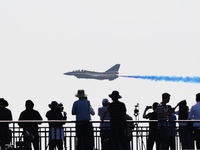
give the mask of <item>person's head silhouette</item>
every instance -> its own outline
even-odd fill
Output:
[[[8,102],[3,98],[0,98],[0,107],[7,107],[8,106]]]
[[[113,101],[117,100],[121,98],[122,98],[119,94],[119,92],[117,91],[113,91],[112,93],[108,95]]]
[[[27,110],[28,109],[33,109],[34,105],[34,104],[31,100],[27,100],[25,104]]]

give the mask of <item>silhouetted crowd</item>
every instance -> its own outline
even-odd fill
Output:
[[[190,109],[188,108],[186,100],[183,100],[178,103],[175,107],[171,107],[170,105],[166,105],[169,103],[171,94],[167,93],[163,93],[162,96],[162,100],[159,104],[158,102],[153,103],[152,107],[147,106],[144,111],[143,116],[143,118],[151,120],[157,120],[157,122],[150,121],[149,126],[149,133],[147,143],[147,150],[152,150],[155,143],[156,150],[170,150],[168,149],[174,150],[178,149],[177,146],[175,138],[178,134],[180,141],[180,149],[188,150],[192,150],[196,149],[200,149],[200,122],[197,121],[200,120],[200,93],[196,93],[196,104],[194,104]],[[178,125],[179,124],[178,128],[176,128],[176,124],[175,120],[178,120]],[[149,110],[151,109],[154,111],[147,113],[147,110]],[[177,107],[179,109],[176,111]],[[195,121],[190,121],[193,120]],[[178,115],[178,119],[177,118]]]
[[[181,149],[200,149],[200,122],[193,122],[188,120],[200,120],[200,93],[196,94],[196,103],[189,109],[186,100],[182,100],[174,107],[168,105],[171,95],[168,93],[163,93],[161,102],[154,102],[152,106],[147,106],[143,113],[143,118],[150,120],[147,142],[147,150],[151,150],[155,147],[156,150],[173,150],[177,149],[175,140],[175,136],[179,135],[181,145]],[[130,143],[132,139],[132,131],[137,125],[130,121],[134,119],[127,114],[126,105],[118,99],[122,98],[122,97],[117,90],[108,95],[112,101],[111,103],[106,97],[102,101],[102,106],[98,108],[98,115],[101,121],[100,126],[101,148],[103,150],[133,150]],[[94,137],[93,126],[91,121],[91,115],[95,115],[95,112],[84,90],[78,90],[75,95],[77,99],[72,106],[72,115],[75,115],[76,119],[76,125],[75,123],[77,141],[76,142],[76,150],[94,150]],[[23,137],[24,145],[23,149],[27,150],[31,150],[33,146],[35,150],[40,150],[39,141],[38,126],[41,124],[43,119],[38,111],[34,109],[34,104],[32,100],[27,100],[25,103],[25,109],[20,113],[18,125],[23,129]],[[67,118],[67,114],[64,110],[63,104],[53,101],[48,105],[50,110],[46,112],[46,118],[49,120],[59,120],[59,122],[49,122],[49,142],[46,149],[52,150],[56,149],[63,150],[64,132],[63,126]],[[0,97],[0,120],[5,121],[0,123],[0,148],[4,149],[6,144],[11,143],[12,133],[9,127],[9,123],[13,120],[11,111],[7,108],[8,102],[4,99]],[[179,120],[179,126],[177,129],[175,120]],[[147,113],[148,110],[152,110],[151,112]]]

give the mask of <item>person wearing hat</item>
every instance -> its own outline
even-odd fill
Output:
[[[63,150],[64,131],[63,124],[65,124],[65,122],[49,122],[49,128],[50,126],[49,133],[49,150],[53,150],[57,148],[59,150]],[[49,121],[54,120],[63,120],[63,121],[67,119],[66,112],[63,111],[63,107],[62,109],[59,104],[55,101],[52,101],[49,105],[50,110],[48,112],[47,110],[46,116]]]
[[[77,150],[93,150],[94,146],[94,136],[92,123],[90,122],[91,118],[91,115],[94,115],[95,113],[90,103],[87,99],[87,95],[86,95],[84,90],[78,90],[77,94],[74,95],[79,98],[73,103],[72,110],[72,115],[76,115],[76,127],[77,145]]]
[[[110,118],[111,136],[111,149],[114,150],[125,150],[127,149],[127,145],[125,139],[125,132],[124,132],[126,128],[126,107],[124,103],[118,100],[123,97],[121,97],[118,91],[114,90],[111,94],[107,95],[112,99],[113,102],[110,103],[107,109],[103,115],[103,117],[102,121],[104,121],[105,117],[108,112],[110,113]]]
[[[111,137],[110,128],[110,122],[101,122],[100,125],[100,130],[101,144],[102,150],[110,150],[110,135]],[[105,97],[102,101],[102,107],[99,107],[98,110],[98,115],[100,118],[101,121],[103,118],[103,114],[107,109],[107,108],[109,105],[110,104],[108,99],[106,98]],[[104,120],[110,121],[110,113],[108,112],[104,118]]]
[[[33,144],[34,150],[39,150],[39,142],[38,125],[42,123],[40,122],[35,122],[27,123],[19,122],[18,124],[20,128],[23,128],[24,137],[24,141],[28,147],[31,147],[31,143]],[[42,122],[42,118],[40,114],[37,110],[33,109],[34,105],[35,104],[31,101],[33,100],[26,100],[25,105],[25,110],[21,112],[18,120],[41,120]]]
[[[5,145],[5,144],[9,144],[11,141],[11,130],[9,128],[9,123],[1,123],[0,126],[0,138],[1,144],[0,142],[1,149],[4,149]],[[11,111],[7,108],[6,107],[8,106],[8,102],[3,98],[0,98],[0,120],[8,120],[12,121],[12,115]]]

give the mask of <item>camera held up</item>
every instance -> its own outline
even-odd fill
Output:
[[[60,103],[58,104],[58,108],[64,115],[65,116],[68,114],[64,111],[64,107],[62,103]]]
[[[152,109],[152,106],[146,106],[146,109]]]
[[[62,103],[59,103],[58,105],[58,109],[62,112],[63,112],[64,108]]]

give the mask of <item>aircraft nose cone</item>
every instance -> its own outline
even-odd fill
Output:
[[[69,72],[65,72],[64,75],[71,75],[71,73]]]

